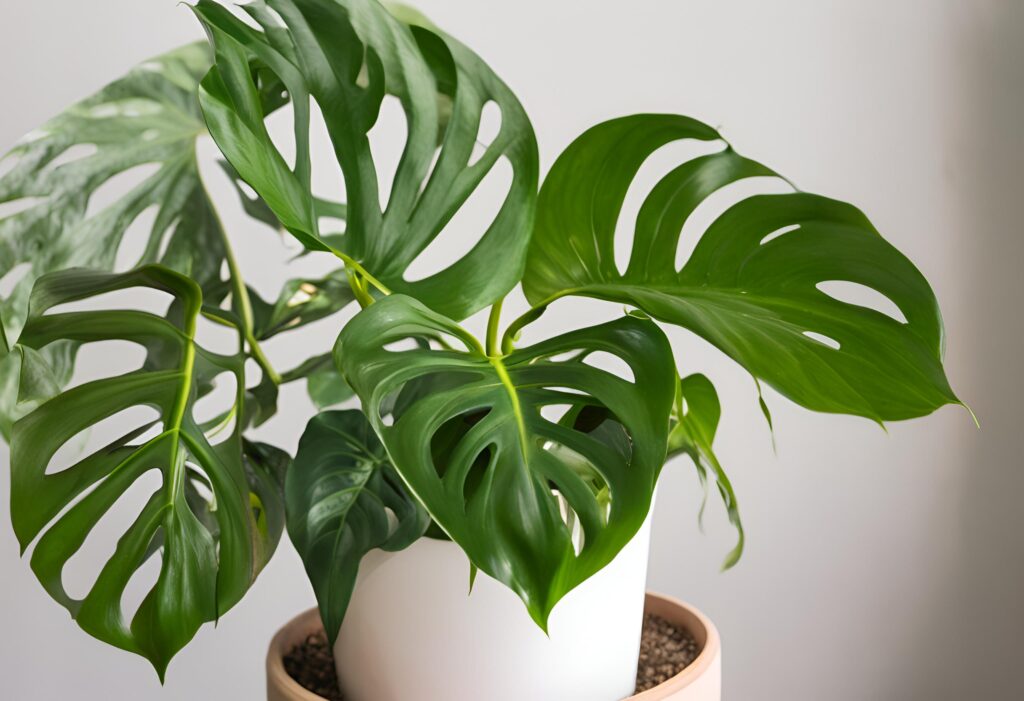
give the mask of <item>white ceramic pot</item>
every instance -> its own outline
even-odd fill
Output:
[[[633,695],[641,634],[650,534],[650,518],[613,562],[568,594],[551,612],[548,637],[534,623],[517,595],[481,572],[469,595],[469,563],[463,552],[451,542],[423,538],[400,553],[374,552],[364,560],[352,599],[334,649],[342,690],[348,701],[617,701]]]
[[[700,611],[671,597],[649,592],[646,597],[645,612],[660,616],[688,630],[695,638],[701,651],[693,663],[678,674],[657,687],[630,697],[625,701],[721,701],[721,645],[717,629]],[[311,636],[321,634],[323,630],[318,611],[314,608],[299,615],[277,632],[270,644],[266,660],[267,701],[325,701],[325,699],[301,687],[285,670],[284,659],[286,654]],[[506,679],[492,679],[489,686],[481,689],[475,698],[490,699],[493,691],[506,683]],[[557,701],[545,693],[535,701]],[[416,697],[413,701],[444,701],[426,697]]]

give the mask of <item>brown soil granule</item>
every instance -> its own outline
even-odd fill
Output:
[[[637,676],[636,694],[653,688],[677,674],[694,661],[700,650],[699,646],[688,631],[658,616],[645,614]],[[284,658],[284,665],[288,674],[306,689],[330,701],[343,701],[338,686],[333,657],[325,635],[321,632],[308,636],[306,640],[291,650]]]
[[[324,632],[320,631],[308,636],[305,641],[292,649],[284,658],[284,666],[287,673],[305,689],[330,701],[343,701],[339,688],[332,652]]]
[[[645,613],[637,675],[636,694],[651,689],[666,681],[680,672],[694,661],[700,651],[700,646],[688,631],[660,617]]]

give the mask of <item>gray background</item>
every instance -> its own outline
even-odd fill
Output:
[[[680,332],[672,336],[685,367],[707,372],[718,385],[725,407],[718,449],[735,482],[749,535],[746,558],[731,572],[717,570],[734,537],[714,500],[702,536],[695,525],[701,492],[687,463],[669,465],[658,500],[650,577],[651,587],[695,602],[717,622],[725,642],[725,692],[729,700],[1024,699],[1021,675],[1024,573],[1024,472],[1018,447],[1024,379],[1019,363],[1024,331],[1019,304],[1024,253],[1018,213],[1024,141],[1020,127],[1024,89],[1024,4],[1011,0],[675,1],[635,0],[629,4],[534,0],[512,3],[424,0],[419,5],[434,20],[478,50],[517,91],[536,125],[545,169],[574,136],[600,119],[638,111],[681,111],[720,126],[738,149],[777,168],[805,189],[853,201],[932,279],[946,318],[950,380],[982,420],[978,431],[964,411],[949,407],[924,420],[890,426],[887,434],[865,420],[812,415],[768,392],[776,423],[777,456],[756,406],[755,386],[728,359]],[[298,559],[287,541],[247,598],[215,628],[207,626],[173,663],[163,689],[145,661],[90,640],[44,594],[19,556],[7,522],[8,478],[4,476],[0,489],[0,697],[8,699],[259,699],[263,692],[262,657],[273,630],[313,601]],[[0,6],[0,148],[149,56],[201,35],[188,9],[170,0],[3,2]],[[237,240],[243,271],[268,295],[284,273],[290,249],[228,206],[225,216]],[[292,448],[311,409],[300,388],[285,393],[285,412],[263,434]],[[531,333],[536,339],[564,324],[605,317],[617,311],[595,303],[562,302]],[[315,342],[326,346],[338,329],[333,321],[268,348],[279,366],[291,366]],[[96,534],[104,538],[70,574],[93,577],[119,530],[115,518]],[[115,350],[84,355],[81,377],[115,369],[124,358]],[[485,221],[479,205],[462,218],[445,246],[457,246]],[[325,269],[320,261],[304,261],[305,271]]]

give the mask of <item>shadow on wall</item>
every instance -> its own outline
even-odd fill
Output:
[[[1024,643],[1024,462],[1021,449],[1024,379],[1021,350],[1024,345],[1024,235],[1021,213],[1024,177],[1024,4],[1013,0],[978,0],[960,5],[949,64],[955,68],[949,80],[954,115],[936,115],[949,123],[953,140],[947,172],[965,194],[958,224],[967,284],[965,300],[952,300],[963,310],[960,334],[973,339],[974,358],[969,358],[961,384],[982,425],[970,436],[958,486],[959,508],[949,515],[956,566],[943,586],[942,607],[919,632],[919,644],[934,649],[935,662],[925,678],[905,679],[893,686],[903,691],[892,698],[940,700],[980,699],[999,701],[1024,698],[1024,680],[1019,669]]]

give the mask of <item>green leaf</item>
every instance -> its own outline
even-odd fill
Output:
[[[246,6],[265,31],[255,30],[210,0],[200,0],[194,9],[211,36],[216,52],[215,66],[201,84],[200,100],[212,134],[229,162],[271,208],[284,227],[311,250],[336,250],[358,263],[389,288],[412,295],[441,312],[461,319],[500,297],[515,285],[521,276],[533,218],[539,166],[535,136],[519,101],[476,55],[451,37],[422,26],[406,26],[374,0],[270,0]],[[407,267],[436,238],[485,177],[504,158],[514,171],[509,192],[473,248],[455,263],[424,279],[413,282],[404,279]],[[343,175],[347,200],[347,230],[341,240],[325,241],[310,183],[309,120],[314,100],[322,112]],[[248,64],[253,58],[272,69],[286,87],[294,108],[296,161],[292,168],[271,141]],[[381,185],[367,135],[376,122],[385,95],[397,96],[409,125],[404,151],[384,207],[380,203]],[[500,132],[474,161],[481,115],[490,101],[501,109]],[[267,8],[274,9],[285,25],[279,25]]]
[[[196,140],[207,132],[197,99],[198,82],[209,69],[213,54],[205,41],[185,46],[142,63],[120,79],[74,105],[30,134],[2,158],[14,164],[0,179],[0,203],[15,203],[16,212],[0,218],[0,277],[23,265],[28,268],[0,308],[10,340],[16,339],[25,320],[29,293],[36,279],[47,273],[72,267],[112,270],[125,233],[148,209],[156,212],[144,238],[138,264],[158,262],[193,278],[207,293],[220,284],[220,271],[227,252],[224,232],[201,178],[196,155]],[[29,407],[14,403],[20,359],[12,356],[0,361],[0,430],[8,437],[10,424]],[[100,209],[89,205],[101,188],[117,176],[147,165],[155,168]],[[75,352],[74,343],[47,348],[40,359],[50,365],[55,382],[63,386],[70,378]],[[279,108],[280,100],[269,94],[275,87],[255,74],[260,85],[260,100],[267,111]],[[257,201],[246,206],[253,216],[267,218]]]
[[[730,149],[686,161],[668,174],[647,194],[636,220],[629,264],[624,274],[616,269],[614,249],[616,226],[625,196],[642,163],[661,146],[682,139],[719,140],[716,130],[684,116],[647,114],[606,121],[583,134],[557,160],[542,187],[524,284],[528,299],[537,306],[568,293],[632,304],[659,320],[677,324],[697,333],[793,401],[812,410],[853,414],[879,421],[917,417],[956,400],[941,365],[942,327],[936,300],[926,280],[907,258],[885,241],[862,213],[851,205],[804,192],[749,197],[732,206],[708,227],[680,271],[673,264],[684,222],[711,194],[738,180],[775,173]],[[906,324],[879,311],[833,298],[818,286],[835,281],[854,283],[886,296],[906,317]]]
[[[196,138],[206,131],[196,97],[199,80],[210,67],[210,49],[203,43],[195,43],[148,60],[102,90],[71,107],[24,138],[4,159],[14,159],[14,168],[0,178],[0,202],[25,201],[32,206],[0,219],[0,271],[4,274],[20,263],[28,262],[32,267],[3,305],[5,321],[14,338],[24,322],[25,304],[35,279],[48,272],[73,266],[112,270],[120,241],[133,221],[149,207],[157,207],[139,263],[159,262],[192,277],[203,286],[218,281],[224,253],[220,227],[199,175],[195,151]],[[89,201],[99,188],[117,175],[150,163],[158,168],[104,208],[87,217]],[[58,158],[75,156],[75,149],[85,149],[78,159],[60,163]]]
[[[688,455],[692,460],[705,491],[705,505],[707,496],[708,472],[712,473],[730,521],[737,531],[739,541],[726,558],[722,568],[729,568],[736,564],[742,555],[745,541],[745,535],[738,507],[737,499],[730,480],[713,450],[713,444],[721,413],[721,407],[716,390],[708,378],[701,374],[693,374],[679,380],[677,404],[674,414],[674,422],[668,438],[668,456],[681,453]],[[703,503],[699,514],[702,521],[704,509]]]
[[[295,329],[337,313],[354,301],[354,295],[343,270],[338,270],[320,278],[299,278],[288,280],[274,303],[270,304],[260,299],[250,290],[250,295],[253,299],[256,337],[260,340],[266,340],[282,332]]]
[[[326,365],[316,371],[310,373],[307,379],[307,390],[310,397],[319,410],[338,405],[351,398],[354,393],[342,375],[332,365]]]
[[[36,541],[30,565],[47,591],[69,611],[83,629],[99,639],[148,658],[162,677],[172,656],[191,639],[203,622],[216,620],[242,597],[276,547],[283,520],[280,473],[286,456],[268,447],[249,444],[244,460],[240,425],[204,433],[192,414],[198,396],[223,372],[234,376],[237,386],[230,413],[237,417],[244,414],[245,380],[241,330],[237,355],[222,355],[205,350],[193,340],[203,297],[196,282],[162,266],[146,266],[123,275],[73,269],[40,277],[31,296],[30,314],[18,344],[32,351],[63,341],[85,343],[122,339],[145,347],[148,358],[141,369],[75,386],[45,402],[15,424],[11,444],[12,493],[11,506],[13,527],[23,550]],[[84,599],[71,598],[62,584],[62,569],[95,525],[129,487],[152,469],[159,471],[162,485],[146,502]],[[159,411],[159,420],[134,427],[114,442],[58,472],[46,473],[56,451],[83,431],[124,410],[145,405]],[[46,313],[57,305],[130,288],[151,288],[173,294],[174,300],[166,317],[130,309]],[[159,540],[163,562],[156,582],[127,624],[120,604],[126,584]],[[211,491],[213,501],[200,510],[199,490],[189,482],[198,480]]]
[[[500,357],[486,355],[478,342],[461,327],[409,297],[392,295],[363,310],[341,331],[335,359],[358,394],[396,469],[433,518],[479,569],[509,586],[522,598],[537,623],[545,628],[550,611],[562,596],[611,561],[636,532],[647,515],[656,479],[665,458],[669,416],[674,396],[674,363],[668,341],[654,323],[629,317],[563,335]],[[634,382],[582,362],[595,353],[610,353],[630,367]],[[463,350],[422,348],[413,339],[448,337]],[[582,530],[582,548],[577,554],[568,518],[577,520]],[[414,386],[437,377],[444,378],[424,394]],[[558,413],[575,417],[571,424],[559,422]],[[396,402],[405,392],[413,398]]]
[[[321,412],[310,421],[301,439],[294,465],[287,475],[286,493],[288,517],[288,533],[301,556],[314,589],[327,633],[332,645],[339,630],[354,587],[361,558],[372,549],[401,550],[423,535],[430,521],[423,508],[410,497],[400,479],[388,462],[387,454],[364,415],[356,410]]]

